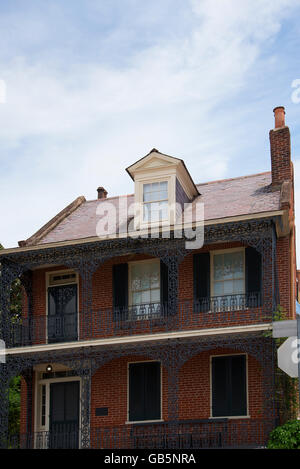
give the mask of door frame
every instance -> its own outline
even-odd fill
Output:
[[[69,382],[79,382],[79,449],[81,446],[81,409],[82,387],[82,378],[75,376],[70,376],[72,377],[58,378],[43,379],[41,378],[36,380],[35,395],[35,414],[34,431],[38,433],[41,432],[50,432],[50,384]],[[45,424],[43,427],[41,424],[41,397],[42,385],[46,385],[46,413]],[[35,444],[36,447],[36,441]]]

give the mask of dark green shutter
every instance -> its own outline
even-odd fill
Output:
[[[167,312],[168,298],[168,268],[166,264],[164,262],[160,261],[160,294],[161,302],[163,309],[164,312]]]
[[[137,363],[129,365],[129,421],[139,421],[160,419],[161,415],[161,404],[160,393],[161,389],[160,370],[160,362],[151,362],[147,363]]]
[[[212,358],[212,416],[215,417],[240,416],[246,415],[247,411],[246,373],[246,355],[235,355],[237,356],[215,357]]]
[[[126,319],[128,315],[128,263],[122,264],[117,264],[113,266],[113,300],[114,316],[114,320],[122,319]]]
[[[246,358],[245,354],[240,356],[232,356],[231,359],[231,415],[237,416],[246,415],[247,413],[246,388]]]
[[[194,303],[194,309],[199,312],[209,309],[210,289],[210,256],[209,252],[203,253],[194,254],[193,259],[193,281]]]
[[[257,306],[261,306],[262,284],[262,263],[261,254],[255,249],[251,247],[247,247],[245,250],[246,277],[246,290],[247,300],[250,306],[256,306],[255,298],[257,298]],[[254,296],[254,303],[253,300],[253,294]]]

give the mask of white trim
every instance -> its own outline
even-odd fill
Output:
[[[171,218],[171,212],[170,208],[174,205],[176,197],[176,176],[172,174],[159,175],[155,176],[148,173],[146,176],[139,178],[135,180],[135,203],[139,205],[137,205],[138,213],[135,213],[135,217],[134,224],[135,229],[146,230],[153,227],[162,227],[165,225],[169,226],[174,224],[175,220],[173,215]],[[168,218],[160,221],[144,221],[143,216],[144,205],[143,196],[143,191],[144,185],[156,183],[157,182],[167,182],[168,186]]]
[[[175,332],[139,335],[123,337],[118,337],[110,339],[99,339],[84,341],[80,341],[65,343],[52,344],[31,346],[25,347],[6,349],[6,355],[40,352],[45,351],[58,350],[56,349],[62,350],[95,346],[103,346],[115,344],[133,343],[144,342],[149,342],[159,340],[165,340],[181,338],[186,338],[204,336],[230,334],[248,332],[267,331],[272,330],[272,323],[268,323],[264,324],[257,324],[246,326],[237,326],[221,328],[216,328],[197,330],[191,330]]]
[[[249,391],[248,387],[249,383],[248,376],[248,353],[240,352],[235,352],[231,353],[226,353],[222,354],[210,355],[209,360],[209,367],[210,381],[209,379],[210,385],[210,419],[222,419],[226,418],[231,419],[238,419],[251,418],[249,414]],[[246,356],[246,396],[247,414],[242,416],[217,416],[217,417],[212,415],[212,359],[216,357],[235,356],[239,356],[243,355]]]
[[[210,274],[211,294],[212,292],[211,297],[214,297],[214,256],[220,254],[225,254],[233,252],[243,252],[243,274],[244,286],[244,290],[243,294],[247,293],[246,292],[246,279],[245,252],[245,247],[242,246],[240,247],[216,250],[218,249],[216,249],[209,251],[210,255]],[[224,295],[215,295],[218,296],[226,296],[226,294],[222,294]]]
[[[160,270],[160,260],[156,258],[150,258],[152,259],[148,259],[136,261],[129,261],[128,264],[128,303],[129,307],[133,306],[132,303],[132,299],[131,280],[131,267],[134,265],[138,265],[152,263],[156,263],[158,264],[159,278],[159,286],[160,284],[161,273]]]
[[[78,376],[74,376],[58,378],[43,379],[38,377],[38,373],[36,373],[37,377],[36,382],[35,405],[36,412],[35,415],[35,432],[45,432],[49,431],[50,415],[50,385],[54,383],[71,382],[79,382],[79,433],[79,447],[80,445],[81,421],[81,405],[82,383],[82,379]],[[40,424],[41,412],[41,393],[40,395],[42,385],[46,385],[46,413],[45,426],[42,427]],[[39,372],[40,376],[43,372]]]
[[[125,423],[125,424],[146,423],[152,423],[163,422],[163,369],[161,360],[152,359],[150,360],[143,360],[143,359],[139,361],[128,361],[127,364],[127,419]],[[153,420],[131,421],[129,419],[129,366],[130,364],[134,364],[153,363],[160,363],[160,414],[160,418],[158,419]]]

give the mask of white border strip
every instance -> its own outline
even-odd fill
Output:
[[[118,337],[110,339],[103,339],[53,344],[40,345],[16,348],[6,349],[6,354],[8,355],[39,352],[58,350],[63,350],[95,346],[102,346],[119,344],[147,342],[180,338],[186,338],[203,336],[231,334],[245,332],[252,332],[272,330],[272,323],[267,323],[265,324],[257,324],[246,326],[239,326],[220,328],[216,328],[197,330],[190,330],[178,332],[160,333],[149,335],[140,335],[124,337]]]

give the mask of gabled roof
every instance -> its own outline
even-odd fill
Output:
[[[201,194],[194,200],[194,204],[199,201],[204,203],[204,208],[205,222],[234,217],[238,218],[243,216],[252,218],[257,214],[269,213],[279,211],[281,207],[280,189],[274,191],[271,187],[271,172],[266,172],[253,175],[198,184],[197,187]],[[97,208],[101,203],[108,202],[112,203],[117,212],[117,216],[120,221],[120,225],[126,226],[129,220],[126,212],[119,208],[119,198],[124,199],[129,204],[134,201],[134,194],[117,197],[113,197],[101,200],[84,201],[73,210],[65,214],[64,218],[62,219],[49,230],[49,223],[45,231],[39,230],[39,236],[35,238],[31,237],[24,245],[42,245],[50,243],[57,243],[92,238],[97,236],[96,229],[99,218],[97,214]]]
[[[155,169],[160,171],[164,169],[169,170],[167,168],[176,167],[184,173],[186,178],[188,179],[188,183],[191,188],[191,191],[194,197],[200,195],[196,185],[193,180],[183,160],[160,152],[157,149],[153,148],[149,153],[140,159],[130,166],[125,169],[134,181],[136,174],[142,171],[150,171],[155,168]]]

